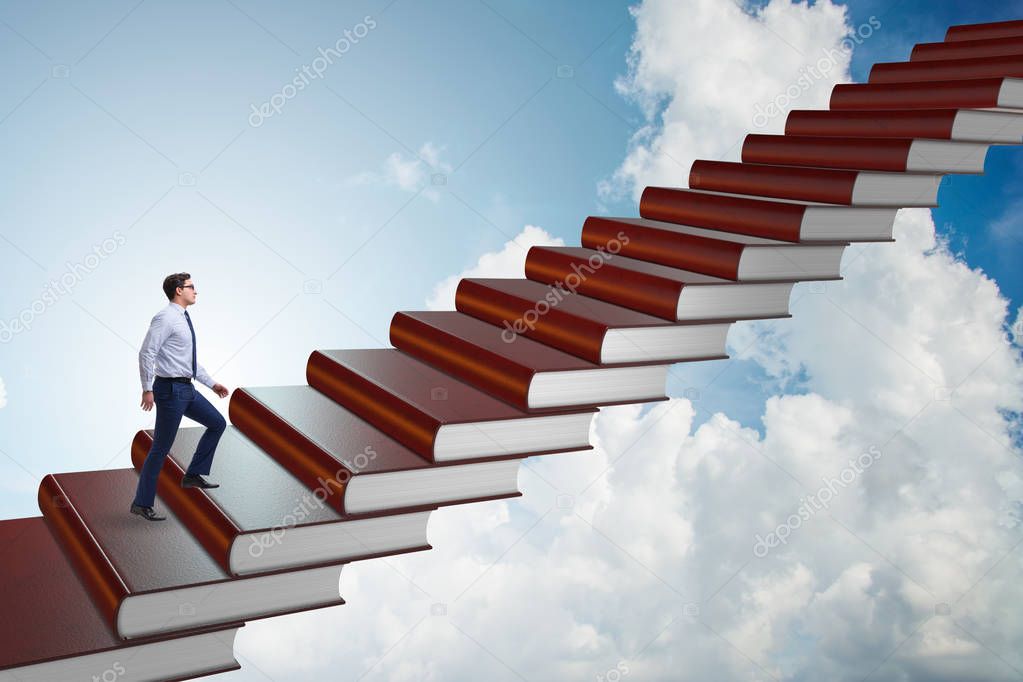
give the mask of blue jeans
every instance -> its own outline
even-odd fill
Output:
[[[153,389],[156,414],[153,442],[140,473],[134,504],[145,507],[153,506],[157,491],[157,482],[165,460],[176,437],[181,419],[185,416],[205,426],[206,430],[200,439],[186,473],[193,475],[209,475],[216,448],[227,424],[223,416],[195,387],[192,383],[174,382],[158,377],[154,380]]]

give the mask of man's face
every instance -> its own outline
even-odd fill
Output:
[[[194,285],[191,279],[189,278],[184,283],[180,290],[182,298],[189,304],[195,304],[197,296]]]

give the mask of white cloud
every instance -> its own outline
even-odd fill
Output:
[[[796,300],[792,320],[744,324],[732,345],[756,339],[747,356],[778,376],[800,373],[800,394],[776,394],[763,404],[763,434],[720,413],[695,428],[693,405],[686,399],[602,409],[595,421],[592,452],[533,458],[520,476],[522,499],[440,510],[430,524],[432,552],[346,567],[343,609],[316,614],[298,631],[253,622],[241,633],[239,651],[280,682],[337,664],[323,660],[300,674],[262,649],[333,651],[337,660],[359,661],[355,676],[370,668],[366,679],[479,679],[480,674],[514,680],[506,665],[526,679],[590,679],[624,663],[635,680],[676,680],[682,659],[689,679],[862,679],[897,648],[871,679],[959,680],[975,669],[985,679],[1009,679],[1011,671],[991,651],[1018,668],[1023,664],[1016,645],[1023,630],[1016,606],[1022,597],[1019,556],[1009,553],[1018,540],[1023,475],[1002,410],[1023,410],[1023,364],[1003,332],[1007,309],[994,284],[954,259],[938,241],[926,210],[899,215],[896,244],[877,244],[848,264],[847,280]],[[831,480],[834,493],[818,511],[792,521],[807,495],[819,493]],[[757,539],[787,524],[791,533],[765,556],[754,554]],[[873,464],[847,479],[850,462],[873,449],[882,454]],[[444,604],[445,616],[430,615],[433,604]],[[934,390],[954,382],[950,395]]]
[[[1023,201],[1015,200],[1005,209],[999,218],[991,222],[988,228],[989,234],[1005,248],[1019,249],[1021,220],[1020,213],[1023,208]]]
[[[564,246],[564,241],[560,238],[554,237],[542,228],[532,225],[526,225],[520,233],[504,244],[500,251],[483,254],[474,265],[460,273],[449,277],[435,285],[425,303],[430,310],[454,310],[455,293],[459,282],[462,278],[480,277],[503,278],[523,277],[525,256],[531,246]]]
[[[1,376],[0,379],[0,408],[6,407],[7,403],[7,395],[5,385]]]
[[[591,433],[595,451],[530,459],[519,479],[524,496],[516,500],[440,510],[430,524],[432,552],[351,565],[342,580],[348,606],[311,615],[294,628],[252,622],[239,636],[239,652],[279,682],[301,679],[345,665],[368,680],[593,679],[627,667],[620,680],[862,679],[923,681],[1019,678],[1023,563],[1019,547],[1023,474],[1012,414],[1023,411],[1023,360],[1006,334],[1009,307],[992,280],[958,260],[936,236],[929,210],[900,210],[895,243],[857,246],[845,256],[843,282],[829,283],[824,294],[797,287],[791,320],[737,324],[729,338],[732,355],[761,367],[778,391],[762,405],[762,432],[719,412],[697,426],[687,399],[602,409]],[[715,155],[750,127],[749,112],[793,79],[800,63],[786,42],[809,56],[836,45],[845,33],[843,10],[821,1],[812,6],[775,0],[753,19],[727,1],[641,4],[629,78],[622,87],[648,106],[651,123],[605,191],[631,190],[679,176],[674,161]],[[430,307],[441,307],[462,275],[520,276],[522,252],[510,244],[435,288]],[[756,538],[787,526],[785,542],[761,558],[754,553]],[[836,490],[824,510],[792,516],[827,484]],[[843,479],[861,452],[880,452],[872,466]],[[821,93],[808,93],[795,106],[815,106]],[[291,670],[298,658],[314,660],[305,671]]]
[[[416,192],[422,189],[423,195],[432,201],[438,201],[440,194],[434,187],[446,183],[446,175],[452,171],[452,166],[441,158],[441,154],[445,147],[439,146],[427,140],[419,149],[416,157],[393,151],[384,161],[382,170],[378,172],[366,171],[348,178],[348,185],[387,184],[408,192]]]
[[[1023,346],[1023,307],[1020,307],[1017,311],[1016,317],[1010,329],[1010,334],[1013,341],[1017,346]]]
[[[686,180],[692,161],[697,158],[738,160],[742,141],[747,132],[782,133],[784,114],[754,123],[756,112],[764,110],[773,102],[789,103],[789,108],[826,108],[832,84],[848,80],[849,54],[841,42],[847,33],[845,8],[825,1],[809,6],[784,0],[772,0],[756,16],[745,13],[736,1],[694,0],[682,3],[659,0],[645,2],[630,10],[636,21],[636,35],[628,56],[629,73],[616,82],[617,91],[641,104],[648,123],[633,135],[627,156],[612,177],[599,184],[602,198],[631,194],[636,201],[645,185],[678,185]],[[813,71],[819,78],[807,74],[822,58],[827,60],[826,68]]]

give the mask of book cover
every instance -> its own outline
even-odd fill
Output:
[[[349,532],[359,549],[347,552],[344,557],[299,563],[289,562],[285,555],[278,560],[290,567],[308,567],[430,549],[430,545],[422,542],[386,549],[359,530],[358,520],[377,514],[349,515],[344,514],[343,495],[337,494],[347,488],[339,467],[331,468],[331,477],[304,482],[261,448],[235,426],[228,426],[219,443],[214,461],[214,473],[224,484],[215,489],[181,488],[180,481],[204,431],[198,427],[180,428],[164,464],[158,485],[159,500],[169,507],[225,572],[237,576],[243,574],[231,561],[247,549],[262,555],[274,552],[280,538],[294,529],[333,524],[351,528]],[[131,459],[137,471],[141,470],[153,439],[152,429],[139,431],[131,444]],[[359,471],[362,459],[356,456],[351,468]],[[403,511],[428,511],[434,507],[428,506]],[[379,450],[373,450],[373,462]],[[380,457],[387,458],[389,453],[383,452]]]
[[[960,109],[948,108],[944,109],[916,109],[880,111],[791,110],[786,119],[784,134],[789,136],[824,137],[926,138],[951,140],[956,119]]]
[[[679,314],[679,301],[684,289],[725,285],[758,287],[758,284],[747,284],[618,255],[610,257],[595,250],[577,247],[543,247],[535,246],[530,248],[526,258],[526,276],[533,280],[553,285],[562,284],[576,292],[671,321],[677,321]],[[726,321],[757,318],[747,315],[723,314],[717,317],[712,314],[701,317],[701,321]]]
[[[981,79],[953,80],[909,83],[856,83],[838,84],[833,87],[829,105],[832,110],[930,109],[969,108],[983,109],[999,107],[1002,90],[1006,78],[985,78]]]
[[[531,383],[538,374],[549,372],[590,371],[596,373],[616,372],[617,368],[606,368],[529,338],[507,337],[496,327],[466,314],[455,311],[423,311],[419,312],[398,312],[393,316],[390,328],[390,340],[395,347],[512,404],[520,410],[531,411],[529,400]],[[600,400],[599,405],[623,404],[635,400]],[[587,406],[596,407],[599,403],[587,402]]]
[[[642,193],[639,208],[640,216],[648,219],[711,228],[720,231],[798,243],[802,238],[801,232],[803,220],[808,206],[802,204],[774,201],[750,197],[718,195],[673,188],[647,186]],[[586,222],[601,220],[591,216]]]
[[[700,159],[695,161],[691,167],[688,183],[691,188],[740,194],[848,205],[852,203],[853,192],[859,171],[852,170],[811,168],[792,166],[727,162]]]
[[[1023,77],[1023,54],[1005,55],[945,59],[941,60],[875,63],[869,72],[868,83],[899,83],[999,77]]]
[[[456,306],[458,310],[500,327],[503,338],[521,335],[560,349],[594,363],[600,363],[604,338],[608,331],[618,329],[672,327],[672,323],[660,318],[569,291],[563,287],[553,286],[527,279],[507,279],[463,278],[456,289]],[[719,359],[725,355],[712,355],[693,359]]]
[[[1006,55],[1023,54],[1023,36],[1011,36],[1001,38],[964,40],[952,42],[942,42],[918,43],[911,49],[910,61],[927,61],[960,58],[983,57],[992,57]]]
[[[112,630],[124,639],[171,632],[184,632],[215,623],[221,624],[239,622],[345,603],[336,593],[341,565],[295,572],[323,587],[333,581],[335,595],[312,603],[293,604],[284,596],[265,593],[282,581],[273,579],[287,572],[253,578],[231,578],[207,552],[186,526],[169,511],[165,521],[148,522],[128,512],[138,482],[134,469],[110,470],[49,474],[40,483],[38,494],[39,506],[56,538]],[[226,618],[221,615],[219,598],[232,590],[217,591],[234,580],[249,580],[251,585],[265,587],[261,595],[269,597],[274,606],[265,610],[254,602],[245,604]],[[127,626],[123,605],[131,598],[161,593],[167,597],[164,606],[179,605],[171,616],[163,617],[163,612],[138,628]],[[202,599],[179,601],[179,589],[204,587]]]
[[[470,385],[394,349],[314,350],[307,363],[307,381],[311,385],[430,461],[435,461],[435,446],[439,428],[448,425],[528,419],[533,416]],[[588,443],[578,446],[530,451],[530,455],[591,449]],[[564,413],[596,413],[595,409],[573,409]],[[492,455],[492,457],[522,457],[522,452]]]
[[[310,386],[271,386],[240,389],[232,397],[233,412],[246,426],[248,436],[307,487],[323,497],[325,502],[347,518],[364,518],[429,510],[444,506],[521,496],[517,489],[494,493],[482,485],[451,488],[424,501],[429,496],[424,488],[419,501],[407,500],[399,505],[392,497],[382,498],[367,510],[365,502],[352,504],[352,490],[362,483],[381,478],[392,480],[402,473],[421,483],[426,478],[436,481],[438,476],[477,472],[481,478],[485,475],[480,466],[462,462],[462,466],[432,462],[377,428],[332,398]]]
[[[1006,20],[1008,21],[989,22],[955,25],[951,26],[946,30],[945,41],[950,42],[969,40],[985,40],[1003,38],[1019,37],[1023,36],[1023,20]]]
[[[112,658],[125,670],[140,674],[145,670],[161,674],[160,679],[186,679],[240,669],[236,661],[189,674],[187,678],[169,674],[168,670],[152,670],[154,662],[146,660],[149,652],[143,647],[176,638],[169,636],[149,637],[127,642],[113,632],[42,517],[0,520],[0,543],[4,548],[4,560],[0,565],[0,577],[5,588],[4,613],[0,621],[0,678],[6,672],[18,680],[42,679],[46,672],[32,666],[77,658],[73,665],[84,671],[84,679],[95,679],[105,673],[105,668],[93,666],[109,665]],[[205,628],[190,634],[203,638],[182,643],[198,648],[202,641],[212,638],[228,649],[232,647],[236,630],[243,624],[233,624],[227,628]]]

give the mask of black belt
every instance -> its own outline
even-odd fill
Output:
[[[185,383],[189,383],[192,381],[191,377],[166,377],[156,376],[155,378],[169,381]]]

